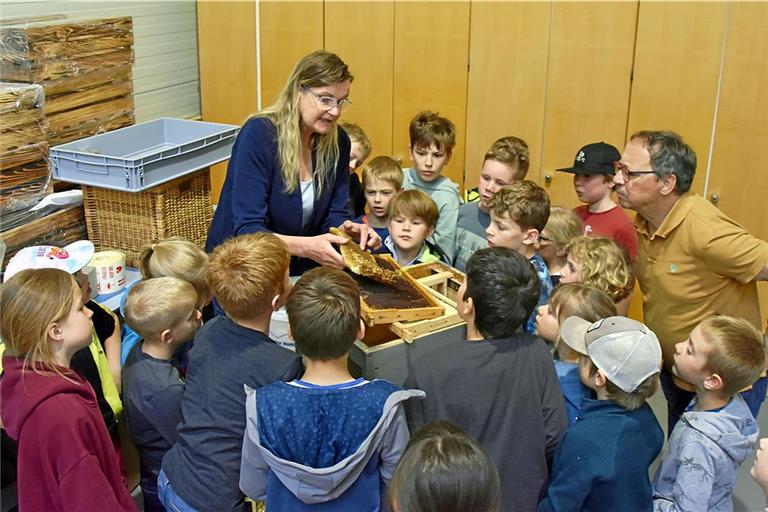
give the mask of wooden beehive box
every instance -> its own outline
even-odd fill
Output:
[[[390,324],[394,322],[429,319],[441,316],[444,312],[444,308],[435,297],[408,273],[404,273],[393,284],[383,284],[362,276],[352,274],[360,287],[361,299],[361,312],[363,319],[368,326],[383,324]],[[388,255],[376,255],[376,259],[382,267],[398,271],[399,265]]]
[[[43,90],[40,85],[30,84],[0,83],[0,215],[34,206],[45,195],[50,179],[50,170],[48,160],[48,144],[46,140],[46,125],[43,111],[44,99]]]
[[[406,268],[406,272],[429,291],[444,309],[444,313],[436,318],[411,321],[397,321],[390,324],[380,324],[367,328],[363,340],[356,341],[350,353],[351,367],[354,375],[364,376],[369,379],[383,378],[402,386],[407,375],[409,363],[435,346],[453,340],[465,339],[465,326],[456,309],[456,298],[458,290],[465,278],[464,274],[442,263],[428,263]]]

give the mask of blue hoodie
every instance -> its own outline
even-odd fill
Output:
[[[654,511],[674,512],[679,511],[731,511],[733,507],[731,496],[738,472],[739,465],[751,454],[758,435],[758,426],[743,398],[738,394],[720,411],[700,411],[690,410],[684,413],[672,432],[667,452],[653,480],[654,498]],[[689,409],[693,409],[698,399],[694,398]]]
[[[318,386],[301,381],[275,383],[258,390],[246,389],[246,409],[247,423],[242,452],[240,478],[240,489],[249,497],[267,501],[267,510],[325,510],[329,511],[350,510],[380,511],[387,485],[408,441],[409,435],[401,403],[411,397],[424,397],[424,392],[417,390],[403,390],[384,380],[365,381],[358,380],[333,386]]]

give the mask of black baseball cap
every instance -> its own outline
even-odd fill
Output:
[[[576,156],[572,167],[556,169],[558,171],[567,172],[581,175],[614,174],[614,162],[621,160],[621,155],[617,148],[609,144],[602,142],[587,144],[579,150]]]

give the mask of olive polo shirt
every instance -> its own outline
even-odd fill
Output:
[[[711,313],[718,313],[745,318],[757,328],[761,327],[760,310],[756,283],[752,281],[768,263],[768,242],[756,238],[702,197],[692,192],[682,195],[655,232],[651,234],[647,221],[638,214],[635,220],[638,236],[638,253],[636,273],[644,298],[644,321],[657,335],[661,343],[665,366],[672,368],[675,344],[686,339],[698,323]]]

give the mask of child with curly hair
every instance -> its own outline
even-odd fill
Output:
[[[563,268],[560,282],[564,284],[578,282],[595,287],[605,292],[615,303],[619,315],[626,316],[628,310],[634,283],[634,277],[627,252],[618,243],[608,237],[589,237],[583,236],[575,239],[566,247],[567,255],[567,265]]]

